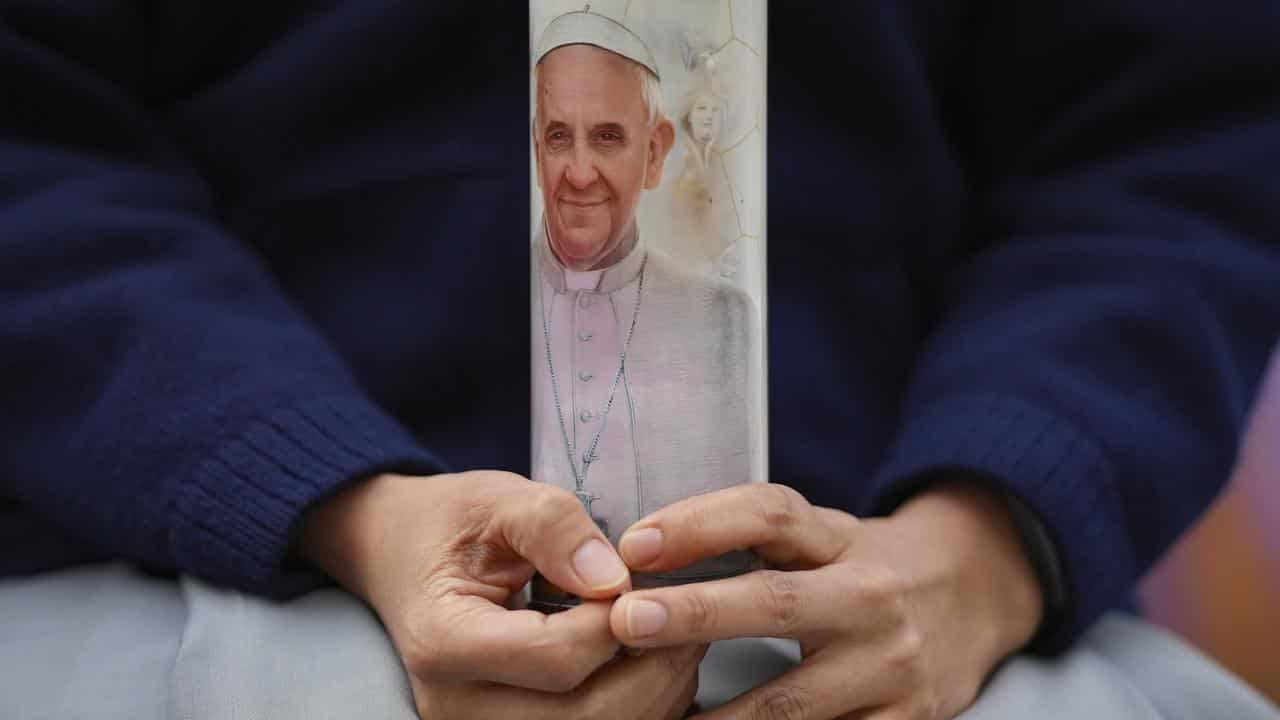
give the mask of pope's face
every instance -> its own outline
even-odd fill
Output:
[[[663,162],[673,139],[673,128],[664,118],[651,125],[643,98],[642,76],[636,64],[613,53],[588,45],[569,45],[552,51],[541,61],[537,91],[537,114],[534,131],[538,178],[542,194],[548,234],[553,251],[566,266],[579,271],[600,267],[619,246],[633,222],[641,190],[656,187],[661,178]]]

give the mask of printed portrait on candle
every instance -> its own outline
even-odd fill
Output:
[[[573,491],[612,542],[644,515],[685,497],[752,481],[754,456],[749,374],[752,370],[755,312],[749,295],[731,283],[696,271],[657,247],[651,238],[656,232],[637,218],[638,208],[660,184],[679,131],[666,110],[660,72],[647,43],[624,22],[587,10],[578,10],[552,18],[534,48],[532,140],[536,198],[541,209],[533,231],[532,326],[533,412],[532,478]],[[665,580],[711,577],[744,571],[750,556],[734,554],[663,576]],[[680,122],[696,129],[707,148],[716,128],[715,109],[707,102],[696,108],[682,108]]]

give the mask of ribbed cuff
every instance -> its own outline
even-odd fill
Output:
[[[1002,396],[976,395],[948,397],[909,415],[886,460],[874,478],[864,513],[885,515],[909,496],[948,473],[976,474],[1020,501],[1041,520],[1055,548],[1065,576],[1065,605],[1057,617],[1047,617],[1031,649],[1037,652],[1054,653],[1068,646],[1105,612],[1121,602],[1130,590],[1136,568],[1126,533],[1121,503],[1113,487],[1112,468],[1097,445],[1067,421],[1021,399]]]
[[[210,580],[255,593],[281,598],[295,595],[324,583],[324,577],[304,567],[286,562],[295,530],[306,509],[350,482],[382,473],[429,474],[443,472],[444,466],[434,455],[419,446],[398,423],[360,399],[313,401],[251,422],[243,432],[222,444],[213,455],[198,465],[176,501],[177,522],[170,535],[171,550],[179,567]]]

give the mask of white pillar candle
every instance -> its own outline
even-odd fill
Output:
[[[765,311],[765,0],[619,0],[592,3],[530,0],[531,94],[531,259],[532,479],[573,491],[612,543],[644,516],[685,498],[767,478]],[[636,587],[716,578],[743,572],[755,565],[750,553],[731,553],[658,575],[632,575]],[[533,606],[551,610],[574,601],[544,581],[534,579]]]

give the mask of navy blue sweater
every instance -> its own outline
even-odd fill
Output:
[[[0,0],[0,574],[31,572],[116,556],[159,571],[183,571],[258,593],[288,597],[316,580],[288,560],[291,535],[306,508],[344,484],[382,470],[421,473],[480,467],[528,469],[528,26],[523,3],[360,0],[280,3]],[[1274,1],[1089,0],[981,3],[884,1],[836,3],[774,2],[770,28],[769,197],[771,476],[824,505],[880,513],[923,483],[952,471],[987,480],[1022,499],[1041,518],[1060,554],[1072,601],[1046,644],[1060,647],[1117,601],[1212,498],[1230,469],[1239,428],[1280,321],[1280,11]]]

